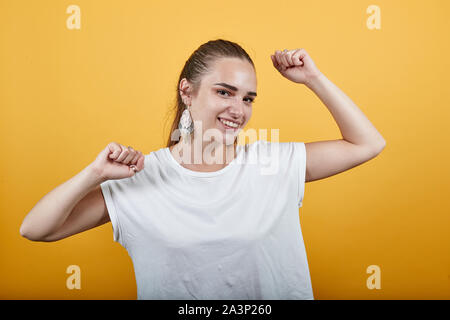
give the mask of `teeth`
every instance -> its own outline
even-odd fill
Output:
[[[219,118],[219,120],[228,126],[235,128],[239,127],[239,124],[229,121],[225,120],[221,118]]]

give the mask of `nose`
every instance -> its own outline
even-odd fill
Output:
[[[240,120],[244,115],[244,111],[243,108],[245,107],[243,101],[242,103],[236,102],[234,102],[229,108],[229,112],[232,117],[236,120]]]

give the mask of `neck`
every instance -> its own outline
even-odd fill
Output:
[[[236,145],[234,144],[227,145],[220,141],[200,141],[199,139],[191,138],[191,141],[186,141],[181,137],[179,142],[169,148],[169,149],[180,164],[187,168],[197,171],[217,171],[227,166],[236,156]]]

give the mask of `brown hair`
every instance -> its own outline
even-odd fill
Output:
[[[168,112],[174,112],[175,116],[172,124],[167,143],[167,148],[177,143],[171,139],[172,135],[178,128],[178,124],[180,120],[182,113],[186,107],[181,98],[179,87],[180,82],[184,78],[192,84],[193,86],[192,94],[196,94],[199,90],[202,76],[208,72],[210,67],[215,60],[219,58],[234,57],[245,59],[255,68],[253,61],[244,49],[237,43],[221,39],[216,39],[203,44],[194,51],[186,62],[179,77],[176,87],[176,101],[174,107]],[[237,144],[237,138],[234,143]]]

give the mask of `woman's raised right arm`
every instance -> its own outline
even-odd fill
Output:
[[[130,177],[144,168],[144,157],[140,151],[112,142],[99,154],[94,162],[90,164],[79,173],[67,181],[57,187],[41,198],[24,219],[20,229],[20,234],[27,239],[34,241],[56,241],[101,225],[109,221],[109,216],[100,186],[102,182],[112,179],[120,179]]]

